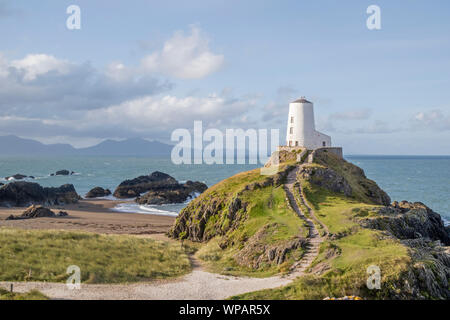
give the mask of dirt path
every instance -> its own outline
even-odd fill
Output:
[[[82,284],[80,290],[69,290],[66,285],[62,283],[26,282],[13,282],[15,292],[25,292],[35,288],[52,299],[104,300],[161,299],[189,299],[200,300],[223,299],[236,295],[248,292],[279,287],[289,284],[294,279],[305,274],[307,269],[318,254],[320,244],[323,240],[318,231],[314,222],[301,211],[294,195],[294,187],[296,180],[297,168],[289,173],[285,187],[286,192],[290,205],[300,218],[306,222],[309,228],[308,243],[306,252],[302,259],[295,264],[287,276],[275,276],[267,278],[258,278],[225,276],[204,271],[197,261],[193,260],[193,270],[190,274],[175,280],[156,281],[143,283],[108,285]],[[304,200],[299,199],[310,211],[307,216],[314,217],[314,213]],[[1,286],[9,289],[11,282],[0,282]]]
[[[308,216],[301,210],[295,196],[294,185],[295,187],[297,173],[300,167],[298,165],[295,169],[290,171],[287,177],[287,181],[285,185],[285,189],[288,200],[292,208],[301,219],[305,221],[308,227],[308,236],[307,241],[308,241],[305,255],[297,262],[292,267],[289,276],[292,279],[304,275],[306,271],[318,254],[320,245],[324,240],[320,235],[318,230],[313,220],[307,216],[315,217],[313,210],[304,199],[300,188],[300,199],[298,199],[308,210]]]

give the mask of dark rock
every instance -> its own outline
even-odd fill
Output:
[[[140,204],[158,204],[181,203],[185,201],[196,193],[201,193],[207,189],[207,187],[204,183],[189,181],[183,184],[181,184],[171,176],[157,171],[147,176],[141,176],[131,180],[127,180],[121,183],[116,189],[113,195],[118,198],[130,198],[137,197],[136,201]],[[141,194],[147,192],[147,193],[141,196]]]
[[[159,190],[169,189],[173,186],[177,186],[178,182],[174,178],[167,174],[157,171],[147,176],[141,176],[137,178],[123,181],[116,189],[114,192],[114,196],[118,198],[128,198],[141,195],[141,194],[150,190],[154,191]]]
[[[361,221],[362,225],[369,228],[387,231],[399,239],[408,239],[427,238],[433,240],[438,240],[446,245],[450,245],[450,235],[442,220],[440,215],[422,203],[418,202],[411,203],[406,201],[399,202],[395,202],[389,207],[378,209],[379,217],[362,219]]]
[[[36,183],[20,181],[16,182],[13,182],[0,187],[0,206],[13,207],[20,207],[29,206],[34,204],[47,205],[58,205],[74,203],[81,199],[75,190],[74,186],[70,184],[63,185],[59,187],[43,187]]]
[[[67,170],[63,169],[65,170],[60,170],[55,173],[54,175],[59,176],[66,176],[74,173],[72,171],[72,173],[68,170]]]
[[[59,217],[65,217],[69,215],[67,212],[63,211],[58,211],[60,212],[56,215]]]
[[[24,211],[22,215],[17,218],[22,219],[37,218],[42,217],[54,217],[56,216],[54,212],[47,208],[40,206],[32,205],[25,211]]]
[[[21,180],[27,178],[28,176],[21,174],[16,174],[12,176],[5,177],[5,180],[8,180],[12,178],[12,179],[17,180]],[[30,178],[32,178],[31,176]]]
[[[92,198],[105,197],[111,195],[111,191],[109,189],[105,189],[100,187],[95,187],[87,193],[85,197],[88,198]]]

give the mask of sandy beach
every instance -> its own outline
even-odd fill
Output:
[[[21,215],[26,208],[8,208],[0,207],[0,227],[10,227],[28,229],[45,229],[68,230],[75,230],[109,234],[123,234],[146,235],[164,234],[172,225],[175,219],[174,217],[150,214],[128,213],[115,212],[110,209],[124,201],[104,200],[97,199],[95,200],[82,200],[75,204],[60,206],[53,206],[49,208],[56,212],[65,211],[70,215],[65,217],[28,219],[24,220],[4,220],[11,215]]]

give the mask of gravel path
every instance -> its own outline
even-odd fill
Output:
[[[197,262],[193,260],[193,272],[179,279],[130,284],[103,285],[91,284],[82,284],[80,290],[69,290],[65,284],[61,283],[27,282],[13,282],[15,292],[24,292],[36,289],[53,299],[107,300],[130,300],[137,299],[142,300],[151,299],[166,300],[177,299],[181,300],[185,299],[202,300],[223,299],[243,293],[283,286],[288,284],[298,277],[303,275],[318,254],[320,244],[323,240],[318,231],[313,221],[302,212],[294,195],[294,186],[298,167],[289,173],[285,187],[287,197],[291,206],[301,219],[305,220],[309,229],[308,243],[306,252],[302,259],[295,264],[287,276],[275,276],[267,278],[258,278],[225,276],[204,271]],[[0,286],[10,289],[11,282],[0,282]],[[300,201],[310,210],[309,215],[314,217],[312,210],[301,197]]]

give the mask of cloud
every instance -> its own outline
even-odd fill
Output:
[[[33,117],[51,115],[55,117],[68,117],[72,111],[101,108],[139,97],[157,94],[171,89],[173,85],[166,81],[161,81],[150,75],[141,75],[119,63],[114,63],[108,66],[105,70],[97,69],[88,63],[77,64],[45,54],[30,54],[23,58],[10,61],[0,54],[0,115],[11,115]]]
[[[423,112],[419,112],[415,114],[411,120],[411,128],[415,130],[425,129],[429,129],[433,130],[442,131],[450,130],[450,116],[446,115],[439,109],[434,109],[434,110]]]
[[[164,44],[162,50],[151,54],[142,59],[142,67],[149,72],[156,72],[183,79],[196,79],[205,77],[218,70],[223,64],[225,56],[212,53],[209,48],[209,42],[198,27],[192,26],[190,35],[187,35],[182,31],[178,31],[168,40]]]
[[[28,136],[32,135],[45,136],[49,135],[110,138],[123,138],[136,136],[169,140],[172,130],[179,128],[191,129],[195,120],[202,120],[204,128],[210,127],[221,128],[231,125],[236,126],[249,124],[249,117],[245,114],[257,105],[257,100],[248,97],[232,98],[214,94],[203,97],[178,97],[171,95],[165,95],[160,97],[148,96],[134,99],[115,105],[83,112],[72,113],[70,117],[62,118],[42,117],[38,118],[9,116],[0,117],[0,129],[6,133],[11,133]]]
[[[30,81],[35,80],[37,76],[46,74],[52,71],[62,75],[67,74],[71,68],[71,64],[67,61],[63,60],[57,60],[54,56],[42,54],[31,54],[20,60],[13,60],[10,65],[11,67],[16,68],[17,71],[23,73],[23,81]]]

